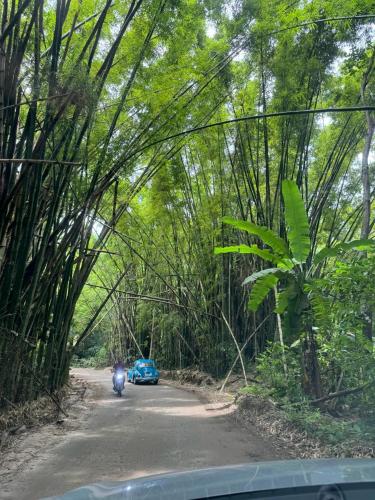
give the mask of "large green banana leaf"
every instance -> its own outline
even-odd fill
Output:
[[[281,256],[285,257],[289,256],[289,251],[285,241],[281,238],[273,231],[266,227],[257,225],[251,222],[242,220],[238,220],[228,216],[223,217],[223,222],[236,228],[257,236],[267,245],[272,248],[274,252]]]
[[[285,209],[285,219],[287,227],[287,235],[290,249],[294,258],[300,263],[304,263],[306,261],[311,249],[309,224],[303,200],[301,195],[295,182],[290,180],[284,180],[282,184],[282,190]]]

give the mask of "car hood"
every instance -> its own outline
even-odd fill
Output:
[[[61,496],[49,497],[54,499],[66,500],[109,499],[142,500],[148,499],[173,500],[180,499],[189,500],[233,493],[252,492],[292,487],[369,482],[375,482],[375,461],[371,459],[321,459],[317,460],[294,460],[265,462],[174,473],[156,475],[123,482],[108,482],[89,485],[68,492]]]

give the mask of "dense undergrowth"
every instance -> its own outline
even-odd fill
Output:
[[[261,399],[272,401],[281,413],[286,424],[290,424],[308,437],[319,440],[323,445],[339,446],[341,453],[350,455],[353,445],[366,448],[375,447],[375,407],[374,358],[367,341],[359,336],[356,342],[349,337],[343,345],[341,336],[334,335],[332,341],[324,344],[320,351],[322,371],[322,379],[328,399],[315,403],[302,390],[301,352],[298,345],[282,349],[280,344],[272,344],[265,352],[258,356],[256,370],[258,383],[247,386],[240,391],[241,394],[254,396]],[[341,365],[340,356],[345,355],[346,363]],[[357,390],[352,393],[345,393],[351,391]]]
[[[372,412],[368,412],[360,414],[356,411],[354,401],[352,407],[344,403],[339,406],[342,411],[339,415],[338,411],[333,412],[328,408],[313,408],[308,400],[295,404],[284,398],[280,398],[275,395],[275,391],[257,385],[253,385],[242,389],[240,392],[244,395],[251,395],[262,400],[269,400],[273,402],[283,419],[286,425],[290,425],[294,427],[299,431],[305,434],[306,438],[318,439],[324,445],[334,446],[339,445],[344,449],[350,450],[350,448],[353,444],[365,446],[375,446],[375,419]]]

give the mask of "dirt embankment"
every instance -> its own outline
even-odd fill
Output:
[[[212,376],[207,373],[200,371],[196,369],[182,369],[180,370],[161,370],[160,373],[161,378],[171,381],[172,380],[177,382],[182,385],[187,384],[191,384],[197,386],[215,386],[215,381]]]
[[[83,400],[85,394],[87,389],[87,381],[71,377],[69,383],[60,391],[51,396],[46,395],[40,397],[33,401],[27,403],[15,405],[10,403],[7,409],[0,412],[0,451],[4,451],[11,444],[15,437],[31,429],[35,429],[44,425],[53,423],[60,425],[64,423],[70,408],[79,400]]]
[[[27,470],[36,458],[42,459],[47,450],[60,443],[69,432],[77,428],[85,417],[90,405],[85,395],[91,391],[86,380],[71,377],[68,385],[55,396],[56,402],[47,396],[43,396],[34,401],[21,405],[11,405],[7,410],[0,413],[0,482],[4,493],[8,483],[13,480],[15,474]]]
[[[373,447],[345,440],[340,444],[331,445],[302,430],[289,419],[287,413],[280,408],[275,402],[270,399],[250,394],[241,394],[240,390],[244,385],[243,377],[236,375],[230,377],[225,388],[225,392],[220,391],[223,381],[216,380],[206,373],[195,370],[185,370],[164,371],[163,376],[168,382],[198,393],[201,397],[213,403],[225,403],[234,409],[231,416],[240,425],[248,429],[257,429],[262,437],[272,442],[273,446],[285,454],[295,458],[358,457],[375,458],[375,451]]]
[[[267,436],[272,439],[276,447],[279,449],[289,450],[292,455],[297,458],[325,458],[329,457],[348,458],[375,458],[375,450],[371,443],[367,444],[365,442],[359,443],[357,440],[344,435],[342,441],[335,444],[326,443],[323,439],[316,438],[312,432],[309,433],[300,429],[297,425],[290,421],[286,412],[273,401],[269,399],[260,397],[255,395],[247,394],[239,397],[237,401],[238,405],[235,414],[240,423],[250,428],[257,427],[262,435]],[[331,418],[328,416],[322,416],[322,420],[325,418]],[[309,416],[301,414],[301,418]]]

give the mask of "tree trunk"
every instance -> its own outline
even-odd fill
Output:
[[[317,344],[314,332],[311,327],[309,327],[306,334],[303,345],[303,355],[304,381],[304,389],[307,394],[314,399],[318,399],[322,397],[322,393],[320,371],[319,363],[317,355]]]
[[[363,206],[363,213],[361,233],[361,239],[368,239],[370,232],[370,222],[371,200],[370,191],[369,168],[368,162],[372,139],[374,134],[375,126],[375,120],[370,116],[370,112],[366,112],[367,124],[367,130],[364,147],[362,155],[362,169],[361,173],[363,198],[362,202]],[[370,340],[372,341],[373,333],[373,320],[372,307],[367,303],[363,303],[361,309],[364,323],[363,330],[364,335]]]
[[[364,145],[362,155],[362,167],[361,171],[362,187],[362,200],[363,210],[361,234],[361,239],[368,239],[370,232],[371,202],[371,192],[369,174],[369,156],[371,149],[371,145],[375,128],[375,121],[370,111],[366,111],[366,117],[367,127]],[[364,335],[370,340],[372,341],[373,332],[372,323],[372,308],[368,303],[364,303],[361,307],[364,322],[363,331]],[[363,104],[366,104],[366,88],[369,82],[371,74],[373,70],[375,61],[375,50],[374,48],[368,68],[363,77],[361,87],[361,99]]]
[[[370,112],[366,112],[367,125],[367,129],[362,156],[362,168],[361,172],[362,184],[362,195],[363,213],[361,233],[361,238],[366,240],[369,236],[370,230],[370,219],[371,201],[369,173],[369,165],[368,163],[371,146],[372,141],[375,129],[375,120],[370,116]]]

